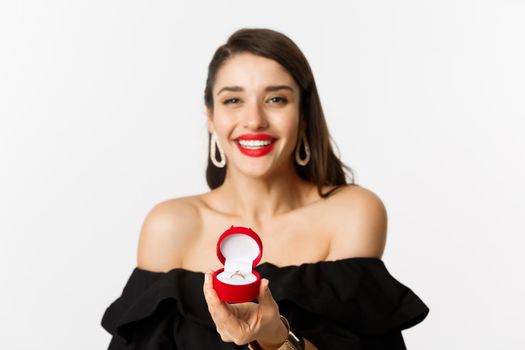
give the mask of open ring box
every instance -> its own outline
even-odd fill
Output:
[[[260,274],[252,269],[261,261],[263,247],[260,237],[250,228],[232,225],[229,229],[222,233],[218,240],[216,252],[219,259],[225,267],[213,272],[213,287],[222,301],[233,303],[239,303],[251,301],[257,299],[259,294],[260,282]]]

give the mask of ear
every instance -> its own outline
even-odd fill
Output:
[[[307,124],[303,117],[301,116],[299,124],[299,129],[300,133],[305,132],[307,128]]]
[[[213,120],[213,113],[208,107],[207,110],[207,123],[208,131],[210,134],[213,133],[214,129]]]

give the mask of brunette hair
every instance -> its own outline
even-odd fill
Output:
[[[263,28],[242,28],[231,34],[226,43],[217,48],[209,65],[204,96],[205,106],[213,111],[214,102],[212,91],[215,83],[217,71],[228,59],[239,53],[249,53],[275,60],[288,71],[300,88],[300,113],[303,119],[300,124],[304,126],[306,136],[309,142],[311,155],[309,163],[305,166],[300,166],[294,162],[296,171],[301,178],[317,185],[318,192],[321,197],[327,197],[336,189],[347,184],[354,184],[354,175],[352,169],[346,165],[334,154],[331,143],[333,141],[329,133],[321,105],[312,71],[306,58],[296,44],[287,36],[274,30]],[[206,172],[206,179],[210,189],[218,188],[224,181],[227,165],[221,168],[214,166],[210,159],[210,142],[208,146],[208,162]],[[326,193],[321,193],[324,185],[337,186]],[[211,140],[211,134],[209,134],[209,143]],[[347,183],[347,174],[350,179]],[[304,153],[300,156],[304,159]],[[346,168],[348,174],[344,173]]]

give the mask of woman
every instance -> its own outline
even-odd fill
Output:
[[[101,323],[113,336],[109,349],[405,349],[401,331],[422,321],[430,310],[412,291],[390,276],[381,259],[386,242],[387,220],[386,211],[379,197],[372,192],[346,179],[345,169],[352,173],[334,154],[313,76],[307,60],[296,45],[284,34],[268,29],[241,29],[232,34],[226,43],[218,48],[209,66],[204,99],[207,110],[210,150],[206,175],[211,192],[160,202],[149,212],[142,227],[138,250],[138,262],[120,297],[107,308]],[[210,280],[210,272],[223,267],[215,254],[218,236],[231,225],[250,227],[260,236],[264,247],[263,262],[254,268],[262,278],[257,302],[230,304],[219,299]]]

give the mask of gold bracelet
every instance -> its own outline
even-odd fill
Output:
[[[288,336],[284,343],[276,350],[304,350],[304,341],[302,338],[298,338],[296,335],[291,332],[290,326],[288,320],[284,316],[280,315],[280,320],[284,323],[287,330]],[[248,344],[248,348],[251,350],[263,350],[259,344],[256,339]]]

